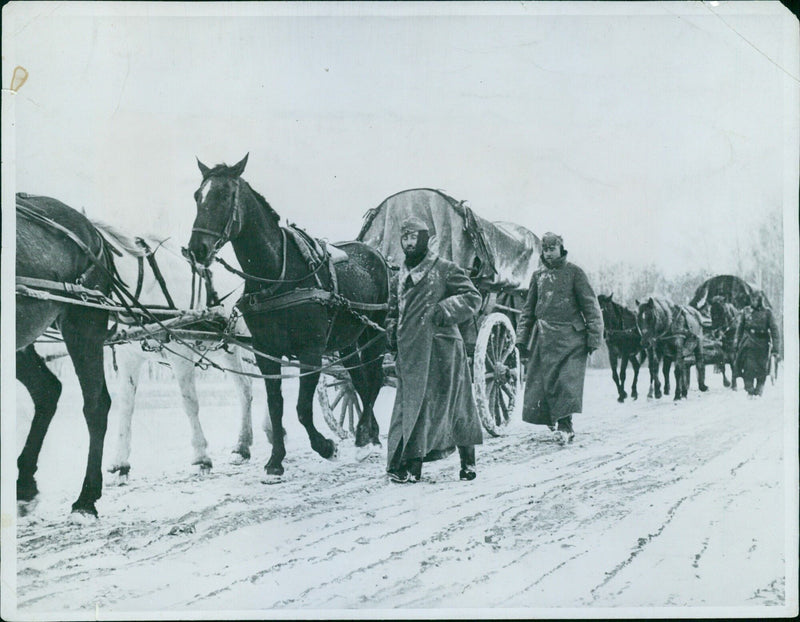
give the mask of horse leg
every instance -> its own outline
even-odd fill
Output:
[[[632,381],[631,396],[633,400],[638,400],[638,391],[637,387],[638,381],[638,377],[641,363],[635,353],[631,358],[631,364],[633,368],[634,375]]]
[[[702,347],[698,346],[695,350],[695,363],[699,390],[702,392],[706,392],[709,388],[705,382],[705,371],[706,373],[704,355]]]
[[[102,495],[102,463],[104,443],[111,400],[108,392],[104,371],[104,355],[103,350],[107,324],[107,312],[77,308],[68,312],[61,323],[61,330],[64,341],[71,358],[80,383],[84,402],[83,411],[89,433],[89,448],[86,471],[81,493],[72,506],[73,517],[79,522],[97,517],[95,503]]]
[[[624,388],[626,380],[628,361],[628,356],[623,354],[620,358],[619,384],[619,388],[620,392],[618,401],[623,402],[627,395],[627,394]]]
[[[360,397],[363,407],[356,429],[356,437],[355,442],[358,458],[362,460],[380,448],[379,427],[374,412],[374,405],[383,384],[383,361],[384,345],[380,342],[374,342],[362,349],[359,359],[367,362],[349,370],[354,386]],[[374,332],[367,328],[359,339],[359,346],[364,343],[368,343],[374,336]]]
[[[136,352],[133,345],[124,345],[117,349],[118,376],[120,380],[118,390],[114,400],[114,408],[119,411],[119,424],[115,456],[108,470],[111,474],[116,474],[118,484],[122,485],[128,482],[130,467],[129,459],[131,448],[132,420],[135,398],[144,357],[140,352]]]
[[[674,370],[675,384],[673,401],[679,401],[683,396],[685,378],[683,369],[684,363],[677,358],[674,363]]]
[[[664,354],[663,359],[663,366],[664,384],[663,395],[669,395],[671,389],[670,384],[670,369],[672,365],[672,360]]]
[[[316,372],[301,376],[297,406],[298,419],[307,432],[312,449],[322,457],[331,460],[335,459],[338,453],[338,449],[335,442],[322,435],[315,426],[313,420],[313,400],[320,373]],[[301,373],[306,372],[310,369],[318,369],[321,365],[322,359],[321,354],[312,354],[299,357]]]
[[[662,396],[661,384],[658,375],[660,362],[654,348],[650,348],[648,351],[648,361],[650,380],[650,387],[648,393],[648,398],[654,397],[659,400]]]
[[[18,469],[17,490],[18,512],[23,516],[32,511],[38,491],[34,476],[37,469],[38,457],[49,425],[55,413],[62,388],[61,382],[57,378],[46,366],[32,344],[16,353],[16,376],[29,392],[34,405],[34,414],[29,433],[22,451],[17,460]]]
[[[612,378],[614,382],[618,392],[618,402],[623,402],[624,400],[623,391],[621,387],[617,370],[617,366],[618,358],[616,352],[612,351],[614,349],[609,347],[608,351],[608,355],[612,374]]]
[[[240,409],[240,424],[238,438],[236,445],[232,452],[234,455],[232,459],[233,463],[240,463],[249,460],[251,456],[250,449],[253,442],[252,419],[252,382],[250,377],[243,375],[241,352],[238,348],[232,348],[229,352],[225,350],[225,355],[229,368],[233,370],[233,381],[239,397]]]
[[[269,441],[272,446],[271,456],[264,468],[267,476],[276,479],[283,475],[284,471],[282,462],[286,454],[284,442],[285,433],[282,422],[283,410],[283,399],[281,389],[281,381],[280,377],[281,369],[280,363],[257,356],[256,360],[261,373],[266,376],[272,376],[272,378],[265,378],[268,410],[271,434],[267,429],[266,422],[264,427]]]
[[[199,418],[199,404],[196,389],[194,361],[175,354],[169,353],[167,357],[174,375],[180,387],[183,406],[189,422],[193,452],[191,465],[196,465],[201,474],[206,474],[211,470],[213,465],[210,457],[207,452],[208,443],[203,433]],[[185,356],[189,356],[188,349]]]

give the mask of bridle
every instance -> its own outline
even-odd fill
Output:
[[[210,256],[213,257],[227,242],[236,237],[241,233],[243,220],[243,208],[240,197],[241,178],[236,178],[236,185],[232,199],[232,208],[228,219],[221,232],[196,226],[192,227],[192,232],[200,233],[216,237]]]

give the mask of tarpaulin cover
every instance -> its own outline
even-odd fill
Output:
[[[750,303],[750,295],[760,290],[738,277],[731,275],[718,275],[707,280],[698,288],[689,304],[697,309],[704,310],[715,296],[722,296],[725,301],[740,309]],[[771,306],[765,295],[765,304],[767,308]]]
[[[368,211],[358,239],[379,250],[386,258],[390,265],[399,266],[404,257],[400,240],[400,228],[403,221],[410,216],[417,216],[427,224],[431,234],[430,248],[439,255],[454,262],[467,271],[478,287],[486,291],[527,290],[533,273],[539,265],[540,241],[537,236],[522,226],[505,222],[490,222],[475,215],[469,207],[438,190],[426,189],[415,189],[400,192],[387,198],[377,207]]]

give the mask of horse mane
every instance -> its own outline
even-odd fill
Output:
[[[637,313],[633,310],[624,305],[613,300],[613,295],[599,295],[598,300],[601,304],[606,303],[610,305],[613,313],[615,322],[618,324],[618,328],[624,327],[625,319],[632,320],[635,326],[637,323]],[[601,297],[604,301],[600,301]]]
[[[147,254],[145,249],[136,243],[135,238],[123,232],[116,226],[100,220],[92,220],[92,223],[107,243],[118,250],[136,257],[143,257]]]
[[[246,186],[258,201],[262,209],[266,212],[267,216],[274,220],[277,224],[280,220],[280,217],[276,211],[271,206],[265,198],[258,192],[251,187],[249,183],[242,179]]]
[[[169,238],[152,234],[137,236],[132,236],[122,231],[115,225],[99,220],[91,220],[92,223],[106,242],[117,250],[135,257],[144,257],[157,248],[165,244]],[[150,251],[136,240],[144,240],[150,248]]]
[[[242,178],[238,176],[255,198],[267,215],[277,223],[280,221],[280,216],[262,195],[252,188],[248,182]],[[212,177],[224,177],[232,180],[237,178],[231,167],[224,163],[213,166],[203,177],[204,181]]]

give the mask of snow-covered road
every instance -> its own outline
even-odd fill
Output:
[[[384,477],[384,455],[357,464],[351,441],[342,441],[339,461],[330,463],[313,453],[294,413],[296,382],[285,382],[287,443],[286,477],[278,486],[260,483],[270,447],[258,428],[251,462],[235,466],[227,459],[238,430],[232,384],[211,374],[200,383],[201,417],[216,467],[203,478],[191,468],[188,429],[175,384],[166,380],[141,383],[134,423],[131,479],[128,486],[116,487],[108,476],[96,525],[80,528],[67,522],[69,506],[79,490],[88,442],[75,383],[67,376],[63,398],[44,447],[37,476],[42,498],[35,514],[18,521],[17,595],[20,612],[219,611],[428,608],[703,607],[753,607],[752,616],[781,611],[796,588],[786,584],[787,533],[797,527],[787,508],[787,463],[782,380],[757,401],[725,389],[709,367],[710,393],[690,390],[689,400],[675,405],[670,398],[617,404],[609,371],[588,371],[584,414],[576,418],[576,443],[562,449],[545,429],[515,421],[502,438],[487,438],[478,451],[478,479],[470,483],[457,481],[457,457],[425,465],[421,484],[393,485]],[[18,384],[18,444],[20,448],[31,417],[31,405]],[[376,411],[385,438],[394,391],[383,389]],[[254,404],[257,429],[264,410],[264,388],[257,385]],[[111,417],[105,458],[113,454],[116,421]],[[332,436],[318,414],[318,427]],[[646,371],[639,385],[646,391]]]

